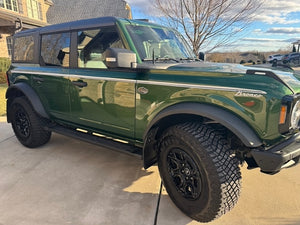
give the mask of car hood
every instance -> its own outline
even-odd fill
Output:
[[[217,63],[203,62],[191,62],[189,63],[182,63],[169,66],[166,70],[175,70],[195,72],[217,72],[224,73],[224,76],[227,73],[233,74],[231,73],[245,74],[262,75],[271,77],[285,84],[292,92],[296,93],[300,93],[300,71],[296,72],[289,68],[285,67],[280,67],[272,68],[274,67],[250,66],[245,66],[238,64]]]

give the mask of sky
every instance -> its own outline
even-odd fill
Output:
[[[217,49],[216,51],[227,52],[242,51],[240,52],[251,51],[267,52],[283,50],[292,52],[292,43],[300,39],[300,0],[257,0],[260,1],[264,1],[264,3],[251,24],[246,31],[240,33],[238,41],[228,46]],[[153,10],[151,8],[151,1],[147,0],[126,0],[131,7],[134,20],[135,19],[141,19],[150,18],[156,22],[152,15]],[[201,50],[205,52],[205,48]]]

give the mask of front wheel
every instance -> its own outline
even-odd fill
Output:
[[[209,126],[196,123],[186,123],[171,127],[164,133],[161,141],[158,162],[159,170],[165,187],[170,197],[177,207],[191,218],[201,222],[208,222],[224,214],[234,207],[239,197],[240,192],[241,172],[240,174],[239,162],[236,158],[223,135]]]
[[[44,129],[46,122],[46,120],[37,115],[37,114],[33,109],[31,105],[25,97],[19,97],[14,99],[10,107],[9,112],[12,124],[12,127],[17,138],[24,146],[32,148],[40,146],[48,142],[51,136],[51,132],[47,131]]]

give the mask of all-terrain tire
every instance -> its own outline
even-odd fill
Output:
[[[186,123],[172,126],[163,134],[160,145],[160,151],[158,159],[158,167],[165,187],[170,197],[177,207],[190,217],[195,220],[202,222],[208,222],[224,214],[233,208],[237,202],[240,194],[241,176],[239,162],[221,132],[214,130],[212,127],[198,123]]]
[[[32,148],[38,147],[45,144],[49,141],[51,136],[51,132],[47,131],[44,129],[47,122],[44,118],[40,117],[33,109],[31,105],[28,101],[26,97],[16,97],[13,101],[9,109],[9,113],[11,120],[13,129],[15,134],[18,139],[23,145],[27,147]]]

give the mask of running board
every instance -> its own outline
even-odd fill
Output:
[[[52,126],[48,126],[44,128],[48,131],[50,131],[67,136],[72,138],[77,139],[94,144],[107,148],[134,156],[138,156],[140,159],[142,156],[142,149],[129,144],[121,143],[120,141],[122,140],[115,139],[96,133],[91,133],[85,130],[77,129],[78,130],[66,128],[62,126],[58,125],[54,125]]]

